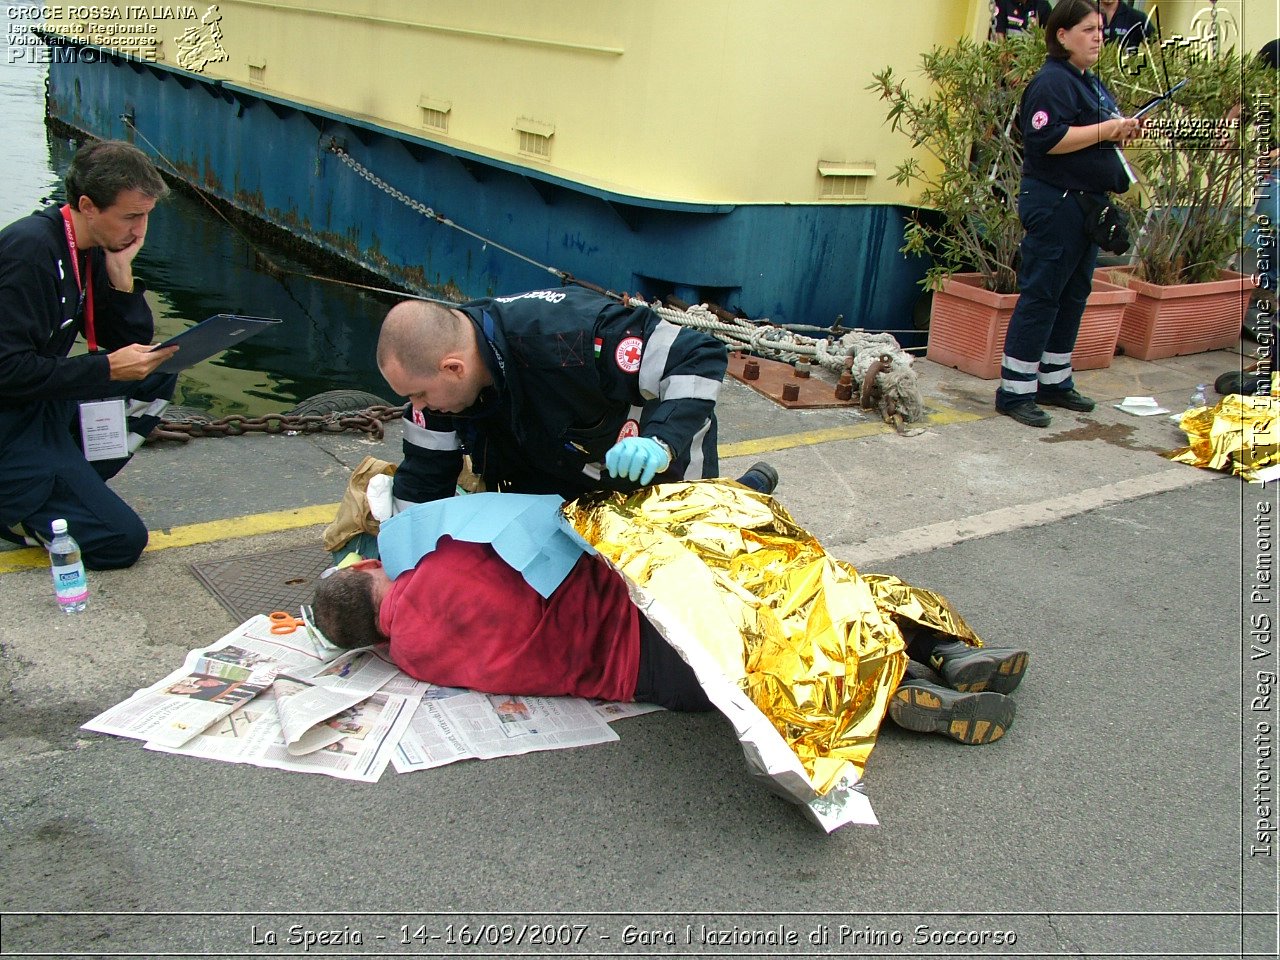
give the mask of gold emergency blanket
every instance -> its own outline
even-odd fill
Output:
[[[893,618],[900,627],[909,628],[908,622],[963,640],[973,646],[982,647],[982,642],[945,597],[932,591],[912,586],[896,577],[869,573],[860,574],[844,561],[836,561],[853,575],[862,577],[869,587],[880,610]]]
[[[1231,473],[1249,481],[1265,479],[1259,472],[1280,463],[1280,432],[1277,427],[1277,416],[1280,412],[1280,397],[1276,396],[1274,386],[1272,396],[1227,394],[1216,406],[1191,408],[1180,418],[1179,425],[1187,434],[1189,446],[1164,455],[1169,459],[1194,466]]]
[[[850,564],[835,560],[772,498],[728,481],[700,481],[659,485],[628,494],[597,495],[566,504],[565,514],[572,526],[624,576],[638,604],[693,666],[712,700],[724,710],[699,664],[704,652],[720,674],[745,694],[787,744],[807,778],[809,791],[778,790],[802,804],[857,783],[906,664],[903,637],[894,620],[895,615],[980,644],[943,598],[890,577],[862,577]],[[756,755],[764,748],[749,744],[738,729],[752,766],[767,767]]]

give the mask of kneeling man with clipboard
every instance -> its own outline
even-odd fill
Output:
[[[67,204],[51,206],[0,229],[0,539],[37,546],[50,541],[52,520],[62,518],[81,547],[83,562],[91,569],[127,568],[136,561],[149,540],[145,523],[107,484],[154,428],[173,393],[178,370],[209,355],[184,342],[151,347],[155,326],[140,283],[133,276],[133,261],[145,241],[149,213],[169,190],[145,154],[123,141],[90,142],[76,153],[66,176]],[[68,356],[79,335],[88,342],[89,353]]]

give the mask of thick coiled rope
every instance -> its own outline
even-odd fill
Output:
[[[718,338],[731,348],[786,362],[808,359],[837,374],[844,371],[851,359],[850,371],[859,392],[871,366],[886,357],[890,359],[876,372],[871,396],[886,421],[918,422],[924,415],[923,401],[913,366],[913,359],[890,334],[851,330],[833,338],[811,338],[762,321],[755,322],[717,315],[704,304],[692,305],[682,311],[660,303],[649,303],[638,297],[627,297],[630,305],[646,305],[670,322],[700,330]]]

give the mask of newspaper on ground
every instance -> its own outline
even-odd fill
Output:
[[[592,698],[587,700],[605,720],[610,723],[615,721],[666,709],[656,704],[639,702],[618,702]]]
[[[270,621],[264,616],[257,616],[233,630],[213,645],[190,652],[182,667],[152,686],[135,692],[130,698],[87,722],[82,729],[140,740],[168,747],[179,747],[269,688],[281,670],[321,666],[328,657],[304,629],[281,635],[270,633]]]
[[[536,751],[571,748],[619,740],[608,721],[662,709],[650,704],[616,703],[572,697],[495,696],[430,684],[410,678],[389,661],[386,644],[349,651],[337,649],[309,629],[273,635],[269,618],[257,615],[210,646],[190,652],[182,668],[83,725],[83,729],[145,741],[149,750],[374,783],[391,762],[399,773],[427,769],[463,759],[490,759]]]
[[[328,746],[340,737],[326,721],[370,697],[400,672],[396,666],[378,655],[372,646],[344,653],[332,661],[306,665],[299,669],[280,672],[275,684],[276,704],[285,741],[291,755],[300,756]]]
[[[382,691],[339,713],[321,725],[338,736],[324,746],[302,756],[295,756],[289,751],[284,738],[278,708],[278,695],[275,689],[248,703],[205,732],[178,748],[149,743],[146,748],[163,752],[303,773],[318,773],[342,779],[373,783],[377,781],[385,770],[399,741],[408,727],[426,684],[414,681],[417,686],[416,696]]]
[[[399,774],[433,768],[464,759],[488,759],[531,752],[584,746],[619,740],[603,715],[585,698],[563,697],[497,696],[467,691],[453,696],[422,700],[391,761]]]
[[[1122,402],[1113,404],[1115,408],[1132,415],[1143,417],[1156,415],[1169,412],[1168,408],[1162,407],[1154,397],[1146,396],[1133,396],[1124,398]]]

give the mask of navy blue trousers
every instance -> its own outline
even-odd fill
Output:
[[[80,546],[85,567],[92,569],[111,569],[132,566],[147,545],[148,532],[140,517],[106,484],[131,458],[87,462],[81,447],[78,403],[58,400],[37,402],[21,410],[0,412],[0,527],[6,528],[21,524],[27,533],[48,542],[52,537],[51,527],[53,519],[67,519],[68,530]],[[176,374],[154,374],[130,386],[124,401],[170,400],[176,383]],[[129,417],[129,431],[145,436],[160,418],[151,416]]]
[[[1085,305],[1091,290],[1098,249],[1086,236],[1082,209],[1073,195],[1035,179],[1024,177],[1018,200],[1019,217],[1026,232],[1021,244],[1021,262],[1018,276],[1019,296],[1007,331],[1003,353],[1000,387],[995,402],[1000,409],[1034,398],[1037,392],[1064,391],[1074,388],[1071,358]]]
[[[642,611],[639,617],[639,637],[640,643],[637,682],[634,701],[653,703],[674,711],[705,712],[715,709],[698,681],[694,671],[665,639]]]

